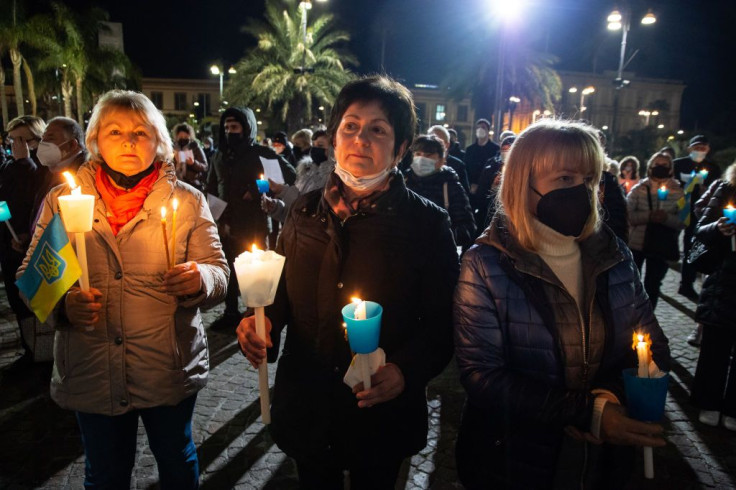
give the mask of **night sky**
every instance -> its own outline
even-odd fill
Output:
[[[630,0],[634,20],[629,36],[629,56],[635,49],[639,51],[627,69],[641,76],[668,78],[684,81],[687,85],[683,103],[683,128],[724,125],[736,129],[731,121],[736,113],[736,97],[730,87],[732,67],[736,65],[733,30],[736,20],[736,2],[711,0]],[[385,35],[386,48],[385,68],[395,77],[408,83],[440,83],[451,59],[475,49],[488,49],[489,55],[496,50],[493,21],[487,13],[490,0],[330,0],[326,3],[314,3],[311,14],[328,11],[334,14],[340,27],[350,32],[353,39],[349,47],[362,63],[354,69],[361,74],[380,70],[381,40]],[[139,66],[144,77],[206,78],[211,62],[235,63],[254,44],[254,40],[239,31],[248,17],[260,17],[263,12],[263,0],[154,1],[150,0],[104,1],[94,2],[109,11],[112,21],[123,22],[126,54]],[[621,36],[606,30],[606,16],[618,2],[614,0],[540,0],[529,4],[525,16],[514,29],[514,35],[532,40],[536,49],[552,52],[560,58],[559,69],[590,71],[616,70]],[[652,8],[659,21],[646,29],[637,23],[647,9]],[[69,6],[80,8],[90,3],[80,0],[67,0]]]

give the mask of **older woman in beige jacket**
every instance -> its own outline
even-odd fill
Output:
[[[93,231],[86,233],[90,288],[88,292],[72,287],[58,308],[51,396],[61,407],[76,411],[86,454],[86,488],[128,488],[135,455],[138,418],[142,419],[158,466],[162,488],[197,488],[199,475],[196,450],[191,437],[191,420],[197,392],[206,385],[209,365],[208,348],[199,308],[218,303],[224,298],[229,272],[214,222],[202,193],[177,180],[170,159],[172,144],[162,115],[143,94],[115,90],[104,95],[94,109],[87,132],[87,145],[93,160],[81,166],[75,178],[83,193],[95,196]],[[23,272],[41,234],[58,210],[58,198],[69,193],[68,185],[55,188],[47,195],[29,252],[19,273]],[[178,201],[173,267],[168,263],[159,209],[166,206],[171,214],[173,199]]]

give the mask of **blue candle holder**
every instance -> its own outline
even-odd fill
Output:
[[[347,327],[348,340],[352,351],[361,354],[367,354],[371,353],[377,349],[379,342],[381,321],[383,308],[380,304],[370,301],[365,301],[366,307],[366,320],[356,320],[354,317],[357,304],[351,303],[343,307],[341,312],[345,323]]]
[[[709,174],[708,170],[702,169],[704,170],[699,171],[699,175],[701,176],[703,180],[707,179],[707,178]]]
[[[12,216],[6,201],[0,201],[0,222],[9,220]]]
[[[659,188],[657,191],[658,199],[661,201],[665,201],[667,198],[669,191],[666,187],[664,188]]]
[[[256,182],[259,193],[263,194],[268,192],[269,190],[269,184],[267,180],[265,180],[257,179]]]
[[[728,208],[724,208],[723,211],[723,216],[727,218],[729,223],[736,224],[736,208],[732,207]]]
[[[629,416],[634,419],[646,422],[657,422],[661,420],[664,414],[664,410],[668,385],[670,377],[669,373],[665,373],[664,376],[657,378],[638,378],[636,368],[630,368],[623,371],[624,386],[627,398],[626,408]]]

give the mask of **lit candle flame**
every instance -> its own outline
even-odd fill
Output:
[[[351,302],[356,303],[354,304],[359,304],[362,300],[360,298],[356,297],[351,297]]]
[[[73,175],[68,171],[63,171],[63,175],[66,179],[71,189],[75,189],[77,186]]]
[[[264,177],[264,176],[262,173],[259,178],[259,180],[265,180]]]
[[[172,203],[172,207],[174,211],[176,211],[178,207],[178,199],[174,198]]]
[[[638,344],[642,342],[647,343],[647,347],[648,351],[652,343],[650,336],[650,334],[639,334],[635,333],[634,332],[633,337],[632,350],[636,350]]]
[[[257,252],[258,250],[257,246],[254,242],[254,244],[252,244],[252,248],[251,249],[253,253]]]
[[[662,191],[666,191],[667,190],[666,185],[665,187],[664,185],[660,187],[661,192]]]
[[[726,208],[724,209],[732,210],[734,209],[734,205],[730,203],[726,206]]]
[[[161,216],[164,221],[166,218],[166,212],[167,214],[166,207],[161,206]]]

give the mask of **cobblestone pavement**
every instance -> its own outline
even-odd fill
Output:
[[[199,393],[194,418],[194,439],[198,447],[203,489],[294,489],[298,487],[294,465],[273,443],[259,416],[257,372],[248,367],[238,352],[233,334],[209,331],[212,367],[209,385]],[[0,488],[15,489],[43,488],[48,489],[83,488],[84,457],[73,413],[59,409],[48,396],[49,363],[36,364],[23,370],[13,369],[12,364],[20,353],[18,333],[4,293],[0,291],[0,443]],[[676,294],[679,273],[670,269],[665,280],[662,297],[656,313],[669,338],[674,362],[666,409],[667,447],[655,450],[655,480],[644,480],[640,451],[636,475],[629,488],[656,489],[736,488],[736,435],[723,428],[707,427],[697,421],[697,410],[688,404],[689,388],[693,380],[698,350],[685,342],[694,325],[691,317],[696,304]],[[457,482],[453,453],[455,437],[464,396],[455,368],[452,362],[444,373],[432,382],[428,390],[430,433],[427,447],[403,466],[397,489],[461,489]],[[141,425],[136,463],[131,488],[158,489],[156,466]],[[204,313],[206,326],[222,312],[220,306]],[[270,376],[272,381],[276,365],[270,365]]]

